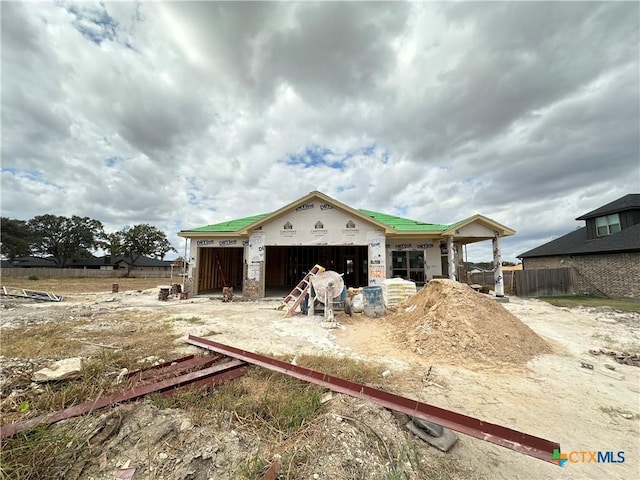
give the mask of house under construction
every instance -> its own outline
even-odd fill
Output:
[[[398,277],[414,281],[419,286],[434,278],[463,279],[462,248],[466,244],[492,240],[496,282],[496,295],[503,295],[500,253],[500,238],[515,234],[513,230],[479,214],[449,225],[426,223],[367,210],[352,208],[320,192],[314,191],[274,212],[181,231],[177,235],[187,239],[190,259],[187,275],[193,295],[216,292],[229,285],[247,297],[262,297],[292,289],[316,264],[343,274],[346,286],[369,286],[381,284],[384,279]]]

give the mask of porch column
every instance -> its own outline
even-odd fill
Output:
[[[456,280],[455,261],[454,256],[454,252],[453,237],[447,237],[447,244],[448,266],[448,275],[450,280]]]
[[[189,296],[197,296],[199,293],[198,276],[198,272],[199,268],[201,268],[199,255],[200,249],[197,245],[197,242],[195,242],[195,247],[193,243],[190,244],[191,253],[192,255],[189,260],[189,270],[188,274],[187,283],[185,286],[185,291],[189,293]]]
[[[462,247],[459,243],[455,243],[455,257],[456,273],[456,277],[459,282],[464,282],[465,280],[461,273],[461,269],[463,265]]]
[[[500,242],[499,232],[496,231],[492,240],[493,254],[494,286],[495,293],[496,297],[504,297],[504,290],[503,277],[501,257]]]

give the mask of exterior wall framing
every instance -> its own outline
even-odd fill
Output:
[[[461,280],[462,252],[465,244],[494,239],[498,228],[502,235],[514,235],[514,231],[480,215],[476,215],[451,226],[428,224],[372,212],[355,210],[319,192],[312,192],[307,196],[255,221],[250,217],[247,225],[231,231],[218,229],[222,224],[215,224],[210,232],[204,227],[190,231],[181,231],[178,235],[190,239],[188,282],[192,287],[191,293],[197,295],[201,289],[198,280],[204,275],[199,269],[212,267],[204,264],[206,248],[243,248],[241,271],[243,279],[242,294],[251,297],[265,296],[268,255],[268,247],[305,247],[309,248],[358,247],[367,249],[366,281],[366,285],[379,285],[387,278],[392,278],[403,270],[392,263],[407,252],[407,276],[422,284],[434,278],[441,278],[447,265],[443,263],[443,242],[447,251],[449,267],[447,271],[450,278]],[[393,221],[397,221],[399,229],[394,227]],[[382,223],[386,219],[391,219],[389,223]]]

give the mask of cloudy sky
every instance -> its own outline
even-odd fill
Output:
[[[348,205],[435,223],[452,223],[479,212],[518,231],[516,236],[503,240],[503,260],[515,260],[516,255],[577,228],[576,217],[628,193],[640,193],[640,5],[636,2],[487,2],[352,3],[82,2],[1,2],[2,216],[25,220],[44,214],[87,216],[102,221],[108,232],[145,222],[164,230],[179,251],[185,243],[175,235],[180,230],[274,210],[316,189]],[[490,260],[489,242],[468,250],[469,260]]]

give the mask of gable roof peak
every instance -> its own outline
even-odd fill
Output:
[[[640,194],[628,194],[576,218],[576,220],[585,220],[596,217],[632,209],[640,209]]]

